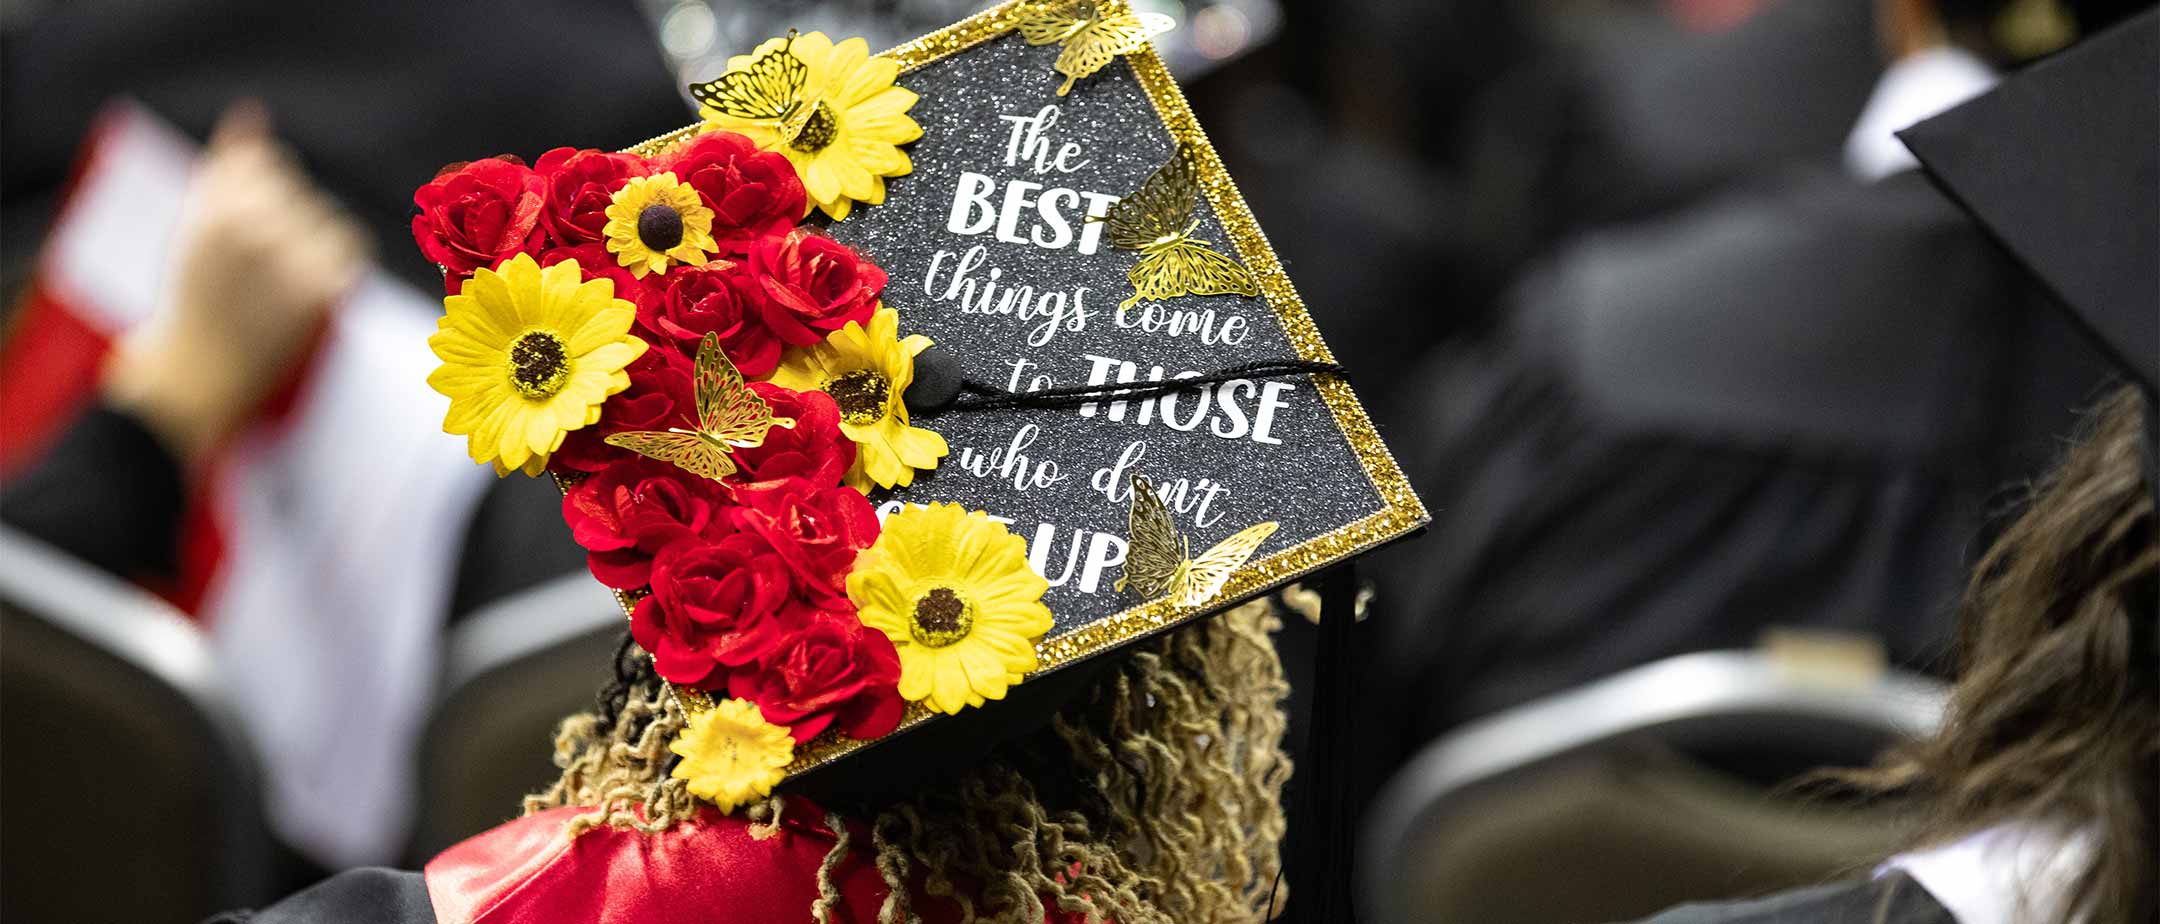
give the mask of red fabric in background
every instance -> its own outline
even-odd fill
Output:
[[[38,276],[20,297],[19,309],[7,329],[0,333],[0,481],[12,477],[43,454],[91,399],[97,376],[112,339],[108,331],[71,308],[63,297],[56,296],[41,265]],[[81,184],[121,117],[106,110],[95,118],[76,152],[61,190],[56,224],[66,220]]]
[[[759,841],[745,819],[706,807],[698,818],[656,835],[600,826],[570,841],[564,834],[568,820],[584,809],[559,808],[501,825],[448,849],[427,864],[423,873],[439,924],[706,924],[723,919],[731,924],[800,924],[811,919],[810,908],[817,899],[817,871],[836,840],[825,824],[825,811],[802,797],[788,797],[779,832]],[[832,920],[849,924],[873,924],[889,891],[875,868],[867,827],[849,821],[851,849],[832,876],[842,898]],[[910,905],[926,924],[956,924],[960,919],[958,903],[925,895],[917,888]],[[1083,918],[1058,914],[1053,907],[1048,918],[1061,924]]]
[[[101,369],[112,347],[112,338],[42,280],[32,284],[22,297],[19,312],[0,345],[0,480],[14,477],[38,461],[96,398]],[[198,609],[226,551],[222,528],[206,499],[216,467],[190,475],[187,508],[180,522],[178,572],[172,581],[147,587],[199,622],[205,619]],[[282,387],[266,409],[267,415],[279,415],[290,408],[298,382]]]
[[[43,454],[92,399],[101,366],[111,344],[107,335],[51,296],[43,285],[33,285],[20,300],[17,315],[0,346],[0,479],[13,478]]]
[[[84,309],[81,296],[66,292],[43,263],[20,299],[19,309],[0,342],[0,480],[11,478],[36,463],[97,397],[99,376],[117,335]],[[225,553],[223,532],[209,504],[203,502],[211,479],[205,474],[190,473],[188,506],[180,522],[178,573],[170,583],[144,588],[160,595],[199,623],[205,620],[198,608]],[[129,114],[122,109],[109,109],[100,113],[83,139],[63,190],[55,228],[74,217],[75,198],[87,174],[108,154],[109,140]]]

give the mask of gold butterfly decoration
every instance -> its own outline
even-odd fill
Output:
[[[1279,528],[1275,521],[1263,522],[1244,529],[1192,559],[1187,538],[1176,529],[1169,511],[1148,479],[1135,473],[1131,477],[1128,551],[1121,575],[1113,588],[1122,593],[1129,585],[1147,597],[1167,595],[1179,606],[1196,606],[1215,596],[1236,569],[1250,559],[1259,546]]]
[[[1257,295],[1259,291],[1252,273],[1235,259],[1212,249],[1209,243],[1191,238],[1199,222],[1193,217],[1201,194],[1191,152],[1180,144],[1167,162],[1152,173],[1136,192],[1116,202],[1102,220],[1108,222],[1108,237],[1113,246],[1143,254],[1127,274],[1135,292],[1117,306],[1121,313],[1140,300],[1161,300],[1184,295]]]
[[[723,114],[740,119],[774,123],[783,141],[791,145],[802,144],[814,150],[829,142],[838,127],[830,107],[821,100],[804,99],[809,70],[805,62],[791,51],[797,32],[791,29],[780,45],[752,60],[746,69],[728,71],[711,81],[690,86],[690,92],[698,102]]]
[[[772,427],[793,428],[795,420],[775,417],[769,405],[745,384],[743,377],[722,350],[717,335],[708,333],[701,343],[695,362],[694,385],[698,425],[696,430],[674,428],[664,431],[625,431],[606,436],[605,442],[657,460],[672,463],[694,474],[718,481],[738,470],[730,454],[735,448],[759,447]]]
[[[1056,94],[1066,96],[1077,80],[1094,74],[1120,55],[1139,50],[1155,36],[1174,29],[1175,20],[1158,13],[1134,13],[1119,6],[1087,0],[1063,0],[1024,10],[1018,21],[1018,29],[1029,45],[1063,44],[1053,69],[1066,77]]]

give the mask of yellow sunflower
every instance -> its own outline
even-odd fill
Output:
[[[792,762],[794,742],[787,728],[765,721],[756,705],[741,699],[725,699],[689,718],[685,728],[670,745],[670,750],[681,757],[670,776],[687,781],[689,792],[718,806],[724,813],[767,796],[785,777],[785,768]]]
[[[633,178],[615,193],[605,211],[608,220],[603,229],[607,251],[617,254],[619,263],[641,279],[649,273],[665,271],[671,259],[676,262],[695,265],[705,263],[717,246],[711,234],[713,215],[695,188],[679,182],[671,171],[647,177]]]
[[[935,503],[923,508],[909,507],[886,518],[879,540],[859,556],[846,582],[863,624],[886,634],[897,647],[901,662],[900,695],[909,701],[928,701],[931,707],[946,714],[1004,697],[1008,688],[1038,666],[1034,643],[1053,626],[1050,611],[1039,601],[1048,584],[1029,567],[1024,541],[979,511],[969,512],[957,504]]]
[[[493,463],[499,476],[517,469],[538,476],[567,431],[598,421],[604,400],[629,386],[625,366],[643,354],[648,345],[629,332],[636,315],[632,303],[614,297],[611,280],[582,281],[578,262],[570,259],[544,269],[522,253],[495,271],[480,267],[458,293],[444,298],[446,310],[428,344],[443,363],[428,378],[429,385],[452,401],[444,422],[445,433],[468,436],[468,450],[475,463]]]
[[[866,493],[873,487],[910,486],[916,470],[932,470],[950,450],[942,435],[912,426],[902,396],[913,381],[914,357],[933,344],[922,334],[897,339],[897,312],[880,307],[873,315],[867,328],[853,321],[828,336],[822,343],[806,348],[789,347],[770,381],[795,391],[822,391],[834,399],[842,414],[841,430],[858,445],[856,459],[846,476],[846,483]]]
[[[792,161],[814,205],[836,220],[846,219],[855,201],[875,205],[885,200],[884,178],[906,175],[912,169],[908,156],[897,147],[921,137],[921,129],[906,113],[919,99],[914,92],[894,85],[900,66],[893,58],[871,56],[862,37],[835,43],[820,31],[802,35],[769,39],[750,54],[730,57],[729,74],[717,81],[746,80],[754,73],[791,73],[789,68],[753,69],[754,64],[774,52],[793,55],[807,67],[792,107],[781,117],[757,117],[749,110],[728,113],[708,103],[699,108],[707,130],[727,130],[747,135],[762,149],[782,153]]]

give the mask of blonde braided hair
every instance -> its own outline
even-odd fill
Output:
[[[915,924],[908,885],[959,904],[963,924],[1040,924],[1049,906],[1093,924],[1225,924],[1256,921],[1264,914],[1277,881],[1285,823],[1280,796],[1292,768],[1282,746],[1288,685],[1269,634],[1280,626],[1278,611],[1263,599],[1142,643],[1036,734],[1002,744],[988,760],[894,804],[852,807],[870,822],[870,852],[890,894],[877,912],[879,924]],[[574,716],[562,725],[555,748],[563,774],[549,789],[524,800],[527,814],[569,804],[591,807],[572,822],[572,835],[602,824],[654,833],[695,815],[697,803],[668,772],[668,744],[684,722],[666,688],[649,682],[633,686],[617,708]],[[811,909],[814,920],[829,921],[839,896],[832,877],[851,845],[840,817],[827,816],[838,841],[817,872],[820,896]],[[745,811],[754,822],[776,824],[785,802],[779,796]]]
[[[684,717],[663,685],[632,690],[611,723],[598,713],[581,713],[564,720],[557,733],[554,760],[563,773],[548,789],[523,799],[524,815],[566,805],[590,806],[593,810],[572,819],[571,837],[602,824],[656,833],[696,813],[695,801],[684,782],[668,776],[665,769],[673,756],[668,745],[684,726]]]

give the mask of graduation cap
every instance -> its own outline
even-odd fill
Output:
[[[1933,181],[2034,276],[2146,395],[2146,482],[2160,493],[2154,462],[2160,431],[2155,389],[2160,387],[2160,93],[2160,12],[2148,11],[2025,69],[1986,94],[1899,133]]]
[[[1047,718],[1129,645],[1332,568],[1422,528],[1429,518],[1370,421],[1149,38],[1171,23],[1113,2],[1009,2],[877,56],[818,33],[774,37],[691,89],[704,121],[617,153],[550,151],[528,176],[503,159],[463,165],[421,190],[415,232],[451,282],[433,382],[454,400],[445,429],[468,436],[475,460],[560,479],[572,528],[690,719],[678,771],[701,797],[731,809],[778,787],[862,793],[941,770]],[[1323,617],[1323,645],[1342,656],[1348,606]]]

